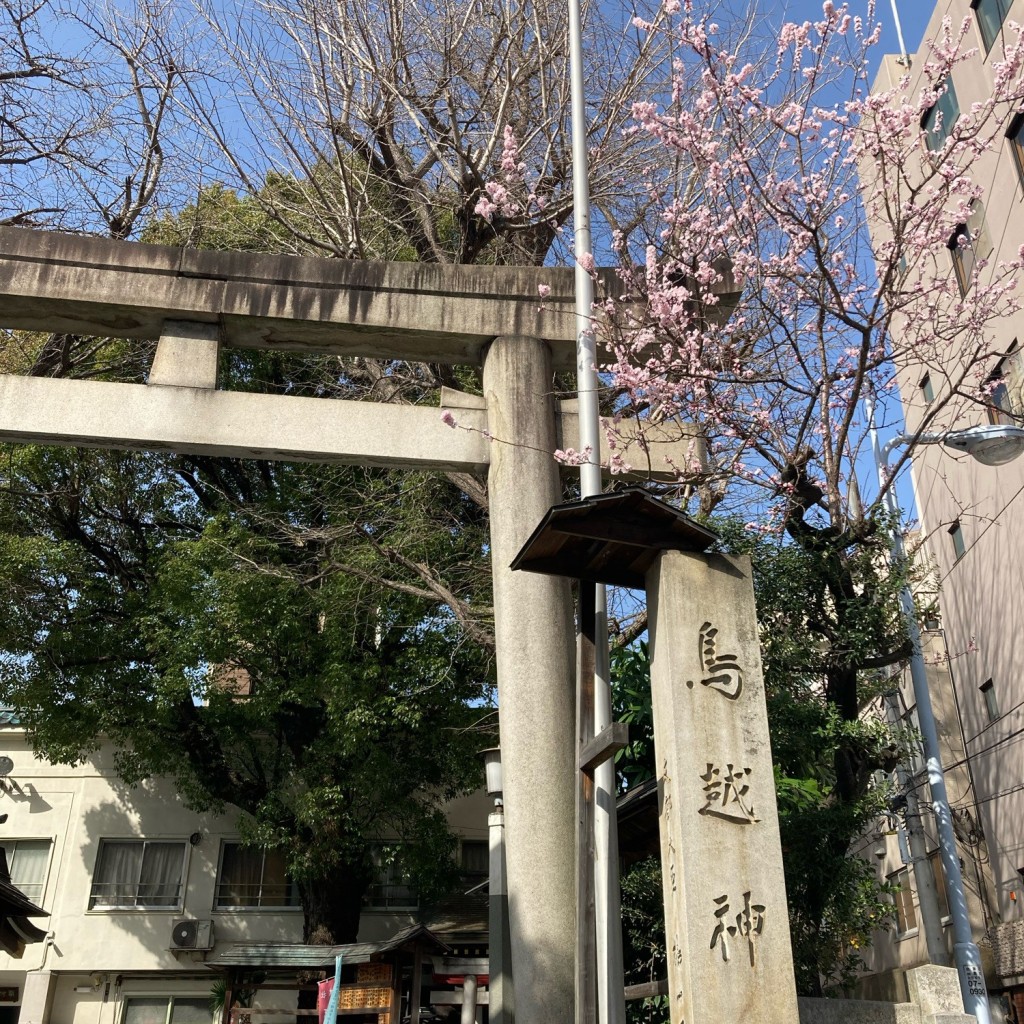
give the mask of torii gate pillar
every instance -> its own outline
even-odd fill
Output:
[[[490,345],[484,360],[483,379],[492,444],[488,480],[503,787],[506,820],[508,892],[516,1024],[549,1024],[573,1020],[575,928],[575,792],[574,633],[570,587],[568,579],[511,571],[510,563],[551,506],[562,500],[557,466],[549,453],[557,448],[550,350],[544,341],[525,337],[499,337]]]

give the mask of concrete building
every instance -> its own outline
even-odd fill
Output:
[[[976,940],[981,947],[990,991],[1003,994],[992,1006],[1024,1021],[1024,701],[1024,459],[993,470],[936,445],[919,447],[913,456],[912,477],[925,554],[934,566],[940,592],[925,657],[948,665],[948,672],[934,666],[932,694],[945,748],[942,752]],[[975,54],[954,69],[947,92],[921,122],[934,150],[943,132],[993,92],[994,66],[1015,36],[1009,26],[1024,22],[1024,0],[938,0],[919,51],[906,66],[898,57],[886,57],[875,81],[875,92],[891,87],[909,72],[912,96],[919,90],[929,40],[939,38],[946,17],[955,28],[967,20],[966,48],[976,48]],[[968,298],[975,261],[989,260],[989,269],[1024,243],[1024,110],[1006,109],[1000,143],[977,160],[973,172],[985,191],[957,232],[970,242],[940,254]],[[954,401],[927,428],[941,431],[989,422],[1024,423],[1024,314],[1018,313],[998,323],[993,351],[1001,354],[984,365],[978,394],[988,395],[988,406],[973,400]],[[916,893],[891,844],[880,859],[880,870],[905,887],[892,943],[881,942],[871,956],[877,988],[898,986],[900,970],[925,958],[916,934]],[[931,406],[950,391],[950,380],[964,360],[956,350],[946,353],[946,365],[901,366],[899,382],[907,429],[916,431]],[[924,826],[934,848],[934,822],[926,811]]]
[[[297,943],[302,941],[303,916],[280,854],[240,847],[236,813],[200,814],[186,808],[172,785],[161,778],[131,789],[118,780],[109,751],[101,751],[78,767],[51,765],[34,757],[28,738],[9,713],[0,713],[0,811],[8,816],[0,832],[15,882],[51,915],[35,922],[49,931],[45,941],[27,946],[21,960],[0,954],[0,1024],[211,1024],[210,995],[219,975],[205,964],[236,943]],[[383,940],[420,919],[415,893],[383,858],[379,875],[368,894],[358,936],[361,942]],[[468,871],[486,879],[488,798],[481,792],[450,803],[448,813],[453,830],[461,837],[462,863]],[[467,943],[457,913],[446,934],[450,942]],[[282,993],[275,994],[271,1005],[282,1006]],[[273,1018],[253,1017],[262,1024]]]

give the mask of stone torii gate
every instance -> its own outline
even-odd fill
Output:
[[[518,1024],[553,1024],[574,1019],[576,745],[573,612],[568,580],[510,571],[509,565],[538,522],[562,496],[554,449],[579,446],[574,403],[557,403],[551,393],[552,371],[576,365],[572,270],[378,263],[198,251],[5,228],[0,230],[0,327],[160,341],[147,385],[0,375],[0,440],[452,471],[486,470],[491,506],[491,540],[505,809],[512,962]],[[237,393],[217,390],[217,360],[221,346],[316,351],[331,354],[483,366],[484,400],[447,391],[441,398],[464,429],[451,430],[434,408]],[[626,435],[624,459],[656,477],[700,453],[698,441],[683,439],[644,446]],[[552,289],[541,305],[538,287]]]

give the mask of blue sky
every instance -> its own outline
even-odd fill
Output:
[[[934,0],[897,0],[897,7],[903,31],[904,40],[910,53],[914,53],[920,44],[925,28],[934,8]],[[897,53],[899,49],[898,39],[893,22],[891,0],[877,0],[875,18],[883,23],[882,40],[875,57],[876,65],[879,56],[885,53]],[[822,0],[789,0],[785,5],[790,21],[812,20],[821,14]],[[848,0],[850,14],[865,16],[868,5],[867,0]]]

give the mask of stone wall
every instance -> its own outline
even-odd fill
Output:
[[[975,1024],[975,1016],[964,1013],[956,969],[928,965],[910,970],[906,973],[911,1002],[899,1003],[865,1000],[799,998],[799,1024]]]
[[[1014,920],[996,926],[991,929],[989,935],[992,947],[995,973],[1002,979],[1012,978],[1024,975],[1024,920]]]

